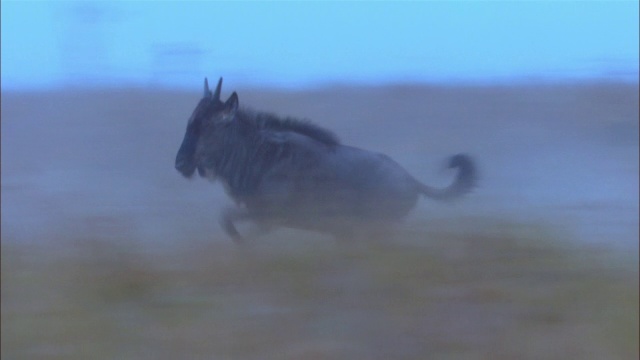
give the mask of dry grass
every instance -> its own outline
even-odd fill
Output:
[[[93,359],[169,359],[180,358],[235,359],[425,359],[634,359],[638,357],[638,272],[633,259],[627,261],[600,251],[552,245],[557,240],[547,228],[504,223],[503,236],[496,236],[496,222],[486,220],[487,227],[472,234],[445,230],[429,231],[415,226],[397,233],[397,239],[355,244],[337,244],[331,241],[299,239],[301,232],[270,236],[245,249],[222,243],[193,245],[171,252],[151,252],[97,240],[78,243],[67,252],[10,244],[2,247],[2,357],[8,359],[30,358]]]

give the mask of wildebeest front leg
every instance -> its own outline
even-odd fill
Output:
[[[220,221],[221,225],[227,234],[232,238],[234,242],[239,243],[239,244],[244,242],[244,238],[240,235],[235,226],[233,221],[244,220],[249,219],[249,213],[245,209],[235,208],[228,208],[223,211]]]

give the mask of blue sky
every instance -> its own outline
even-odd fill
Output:
[[[224,2],[117,1],[51,2],[1,1],[2,88],[56,87],[81,84],[188,86],[201,83],[203,76],[232,78],[237,83],[294,87],[328,83],[445,82],[458,81],[485,82],[536,79],[566,79],[603,77],[635,81],[638,77],[638,1],[574,2],[569,1],[501,2]]]

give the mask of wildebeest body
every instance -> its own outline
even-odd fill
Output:
[[[293,119],[280,119],[273,115],[238,109],[238,98],[235,93],[224,103],[219,100],[221,81],[212,95],[205,82],[205,95],[191,117],[183,142],[176,159],[176,167],[185,177],[190,177],[196,168],[201,176],[221,181],[230,196],[239,206],[223,213],[222,223],[227,232],[236,240],[242,239],[232,223],[239,220],[252,220],[267,226],[275,225],[328,232],[338,235],[363,222],[392,222],[403,218],[416,204],[418,196],[422,194],[437,198],[449,198],[466,192],[474,185],[475,171],[469,158],[459,154],[451,159],[450,166],[459,168],[458,178],[448,189],[433,189],[419,182],[388,156],[341,144],[333,133],[307,122]]]

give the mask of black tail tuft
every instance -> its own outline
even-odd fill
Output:
[[[455,180],[449,187],[442,189],[435,189],[427,185],[421,184],[421,189],[424,194],[429,197],[440,200],[450,200],[458,197],[470,192],[477,184],[477,169],[471,157],[465,154],[458,154],[450,157],[448,167],[451,168],[456,168],[458,171]]]
[[[477,184],[478,173],[474,162],[471,157],[465,154],[456,154],[449,159],[449,168],[458,168],[458,173],[455,181],[452,186],[456,186],[458,191],[461,195],[470,192]]]

